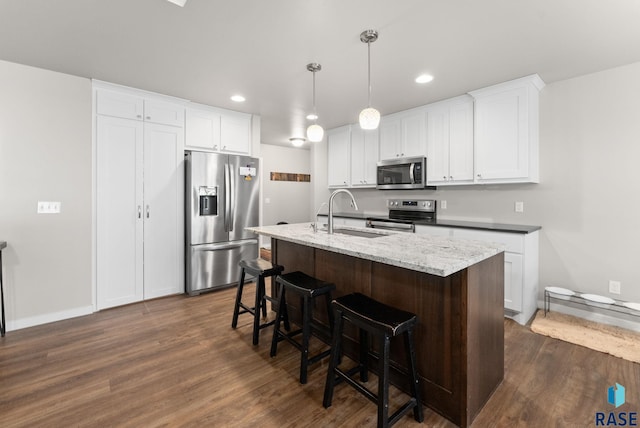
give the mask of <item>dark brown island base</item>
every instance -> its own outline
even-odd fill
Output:
[[[387,233],[373,239],[342,234],[309,231],[309,224],[253,227],[254,232],[272,237],[272,259],[285,267],[285,272],[300,271],[336,285],[335,297],[354,292],[360,292],[379,301],[416,314],[418,318],[415,339],[422,398],[424,404],[461,427],[469,426],[504,377],[504,323],[503,319],[504,255],[500,246],[476,242],[401,233]],[[403,375],[399,375],[406,360],[402,341],[392,342],[392,382],[405,391],[410,391]],[[345,330],[345,353],[354,359],[357,355],[357,329]],[[318,322],[327,325],[324,305],[319,304],[314,313]],[[297,302],[291,300],[288,304],[295,319]],[[469,265],[459,270],[460,263]]]

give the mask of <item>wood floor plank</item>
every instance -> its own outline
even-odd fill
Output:
[[[308,384],[299,385],[299,352],[285,342],[279,344],[277,357],[269,357],[271,329],[263,329],[258,347],[251,344],[252,323],[249,315],[241,316],[237,330],[230,329],[235,289],[227,289],[194,297],[174,296],[103,311],[88,316],[11,332],[0,340],[0,426],[5,427],[90,427],[221,426],[228,427],[375,426],[376,410],[372,403],[344,383],[336,387],[332,408],[323,409],[322,402],[327,365],[324,361],[310,366]],[[596,411],[608,411],[605,389],[617,382],[628,388],[628,403],[619,409],[637,412],[640,405],[640,365],[533,333],[528,328],[505,320],[505,378],[475,420],[473,427],[592,427]],[[409,414],[395,426],[449,428],[455,426],[429,409],[425,409],[425,422],[420,426]],[[391,407],[399,406],[408,397],[392,387]],[[247,305],[254,290],[249,284],[245,292]],[[320,350],[326,345],[314,340],[313,351]],[[375,391],[377,378],[373,374],[368,384]]]

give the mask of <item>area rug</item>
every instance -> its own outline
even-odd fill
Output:
[[[582,346],[634,362],[640,363],[640,333],[625,329],[589,321],[576,317],[554,312],[548,312],[545,318],[544,310],[539,310],[531,326],[533,332],[551,337]]]

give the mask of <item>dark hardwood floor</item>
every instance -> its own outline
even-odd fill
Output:
[[[375,426],[376,412],[374,405],[345,384],[337,386],[331,409],[321,407],[327,361],[311,366],[308,385],[298,384],[299,352],[282,342],[274,359],[269,357],[271,329],[262,330],[259,347],[251,346],[251,323],[249,315],[241,316],[238,330],[230,329],[235,288],[193,297],[175,296],[108,310],[88,316],[11,332],[0,340],[0,427],[92,427],[215,426],[308,427]],[[505,319],[505,379],[475,420],[472,427],[582,427],[595,426],[595,412],[640,411],[640,365],[533,333],[527,328]],[[617,382],[626,387],[627,403],[617,409],[607,403],[607,388]],[[426,408],[424,427],[453,427],[451,423]],[[419,426],[409,414],[395,426]],[[405,396],[393,388],[392,406],[403,402]],[[245,295],[250,296],[254,288],[247,286]],[[376,377],[371,376],[370,385],[375,385]]]

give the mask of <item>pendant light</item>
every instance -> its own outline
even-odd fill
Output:
[[[359,118],[360,128],[368,130],[375,129],[378,127],[380,120],[380,112],[371,106],[371,83],[370,72],[371,68],[370,63],[370,44],[376,41],[378,37],[378,32],[375,30],[365,30],[360,34],[360,39],[363,43],[367,43],[368,51],[368,106],[360,112]]]
[[[314,142],[318,142],[322,141],[324,135],[324,131],[322,127],[316,123],[317,117],[318,119],[316,108],[315,73],[321,70],[321,65],[317,63],[311,63],[307,65],[307,69],[313,73],[313,114],[306,117],[311,119],[315,121],[307,129],[307,137],[309,141]]]

